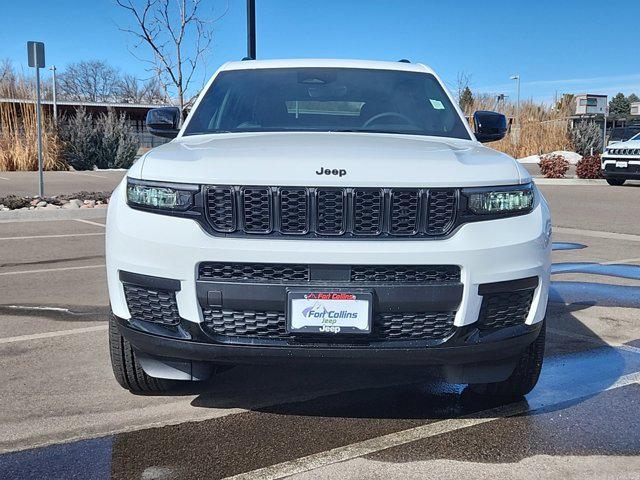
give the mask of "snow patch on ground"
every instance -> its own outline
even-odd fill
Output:
[[[579,160],[583,157],[575,152],[567,151],[555,151],[551,154],[556,154],[561,155],[573,165],[577,164]],[[540,159],[540,155],[533,155],[518,159],[519,162],[525,164],[535,164],[539,163]]]

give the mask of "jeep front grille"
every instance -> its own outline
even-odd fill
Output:
[[[334,238],[365,237],[438,237],[448,235],[455,225],[458,194],[457,189],[381,188],[330,188],[227,186],[208,186],[206,190],[206,217],[214,232],[227,235],[267,235],[289,237],[297,236]]]

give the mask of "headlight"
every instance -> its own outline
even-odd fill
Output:
[[[531,210],[534,202],[534,192],[532,183],[520,186],[499,187],[476,189],[465,189],[463,192],[467,199],[467,206],[469,211],[474,214],[481,215],[503,215],[523,213]]]
[[[199,189],[198,185],[143,181],[129,178],[127,181],[127,202],[130,206],[135,207],[154,209],[170,211],[184,211],[193,206],[193,196]]]

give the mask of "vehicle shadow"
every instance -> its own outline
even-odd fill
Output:
[[[434,377],[434,372],[428,369],[399,367],[364,368],[321,365],[283,366],[238,366],[189,391],[197,394],[192,406],[204,408],[239,408],[281,415],[304,415],[311,416],[390,419],[438,419],[469,415],[499,406],[514,399],[499,400],[476,396],[463,385],[449,385]],[[592,391],[604,391],[624,374],[628,363],[624,355],[608,344],[576,317],[577,313],[592,306],[612,304],[611,299],[616,299],[616,305],[626,298],[634,307],[640,295],[640,288],[605,284],[591,284],[585,289],[577,282],[561,282],[560,288],[552,290],[547,319],[548,330],[545,363],[539,385],[530,396],[535,396],[537,391],[544,390],[566,391],[572,388],[576,390],[576,396],[581,396],[575,381],[586,375]],[[569,293],[573,295],[571,304],[560,300]],[[585,292],[584,296],[577,298],[577,292]],[[594,295],[594,291],[602,292],[601,296]]]

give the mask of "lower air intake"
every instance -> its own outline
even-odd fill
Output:
[[[167,325],[176,325],[180,322],[180,318],[175,297],[175,292],[155,289],[129,284],[123,284],[127,305],[133,320],[140,320],[159,323]]]

